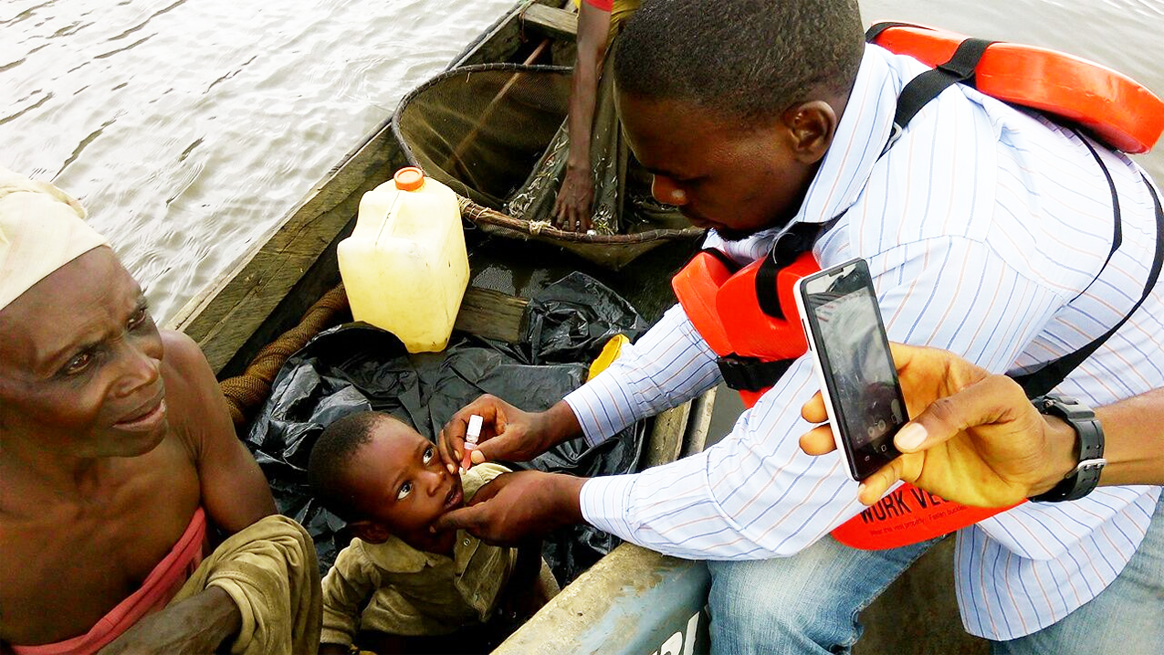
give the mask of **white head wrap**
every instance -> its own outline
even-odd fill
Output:
[[[0,311],[42,279],[91,249],[108,244],[107,240],[84,222],[86,212],[76,200],[49,183],[35,181],[0,166]]]

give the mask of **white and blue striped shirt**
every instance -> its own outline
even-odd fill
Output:
[[[1097,164],[1076,134],[959,85],[945,92],[915,116],[899,141],[881,158],[902,84],[926,69],[915,61],[869,45],[834,140],[794,220],[820,223],[841,217],[818,241],[814,253],[823,268],[858,256],[868,260],[891,340],[950,349],[994,372],[1023,370],[1076,350],[1115,325],[1140,297],[1153,257],[1156,235],[1153,203],[1136,165],[1123,155],[1100,149],[1121,197],[1123,245],[1104,268],[1114,234],[1110,193]],[[583,486],[581,502],[587,521],[622,538],[668,554],[697,559],[750,559],[793,555],[862,510],[840,456],[810,457],[800,451],[797,438],[810,427],[799,415],[800,406],[818,389],[810,358],[803,357],[739,420],[725,440],[703,453],[638,474],[591,479]],[[957,593],[967,631],[996,641],[1020,637],[1054,623],[1101,592],[1118,575],[1144,537],[1160,487],[1106,487],[1072,503],[1026,504],[958,532]],[[677,305],[608,370],[566,398],[593,444],[631,423],[696,396],[721,380],[713,354]],[[1164,302],[1158,285],[1148,300],[1112,338],[1057,388],[1096,407],[1164,385]],[[763,256],[775,235],[772,231],[730,244],[711,234],[708,241],[744,263]]]

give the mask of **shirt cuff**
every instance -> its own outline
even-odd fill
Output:
[[[574,413],[583,431],[586,443],[592,447],[598,444],[636,422],[639,418],[631,401],[631,394],[626,391],[613,371],[606,371],[569,394],[564,399]]]
[[[320,638],[320,643],[327,643],[351,646],[354,640],[355,630],[358,624],[358,617],[348,616],[341,612],[329,609],[325,607],[322,614]]]
[[[580,495],[580,505],[583,517],[588,523],[599,529],[617,536],[625,540],[634,542],[632,525],[628,520],[631,493],[637,477],[629,474],[591,478],[584,483]]]

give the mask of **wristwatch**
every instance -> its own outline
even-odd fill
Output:
[[[1104,434],[1099,421],[1091,409],[1074,398],[1047,394],[1030,400],[1041,414],[1055,416],[1070,424],[1076,434],[1076,449],[1078,456],[1078,465],[1063,480],[1050,490],[1029,499],[1038,502],[1055,502],[1076,500],[1085,496],[1097,486],[1103,468],[1107,462],[1103,457],[1104,447]]]

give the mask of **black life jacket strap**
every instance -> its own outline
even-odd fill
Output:
[[[922,108],[946,89],[955,84],[961,82],[973,87],[976,68],[986,48],[997,41],[975,38],[968,38],[961,42],[949,60],[915,77],[905,85],[898,99],[891,133],[883,152],[888,151],[902,134],[905,127]]]
[[[777,273],[792,263],[801,253],[810,251],[825,225],[814,223],[796,223],[788,228],[776,241],[757,272],[755,282],[757,299],[762,312],[774,318],[786,318],[780,305],[777,288]]]
[[[795,360],[791,359],[764,361],[756,358],[731,355],[718,357],[716,362],[726,385],[736,391],[758,392],[775,385]]]
[[[1112,202],[1114,222],[1112,244],[1108,255],[1100,271],[1088,286],[1074,297],[1077,298],[1087,291],[1094,282],[1098,279],[1122,243],[1122,213],[1116,188],[1109,170],[1096,150],[1078,129],[1071,128],[1087,148],[1099,166],[1104,175],[1109,188]]]
[[[809,223],[798,223],[791,226],[778,237],[756,274],[755,287],[759,305],[766,314],[775,318],[785,318],[779,302],[776,281],[778,272],[793,262],[801,253],[810,250],[825,225]],[[726,385],[734,390],[756,392],[774,386],[795,360],[791,359],[765,361],[758,358],[731,354],[717,358],[717,363]],[[705,251],[720,259],[733,271],[739,268],[720,251],[709,249]]]
[[[874,43],[881,33],[888,29],[896,27],[906,27],[926,29],[922,26],[913,23],[894,21],[884,21],[871,25],[865,33],[865,41],[868,43]]]
[[[1014,380],[1020,384],[1029,398],[1045,395],[1061,383],[1072,371],[1097,350],[1124,325],[1150,295],[1156,284],[1164,263],[1164,210],[1161,205],[1161,200],[1148,179],[1142,174],[1143,181],[1153,198],[1157,227],[1155,256],[1141,297],[1132,308],[1116,325],[1081,349],[1059,358],[1028,374],[1012,376]]]

